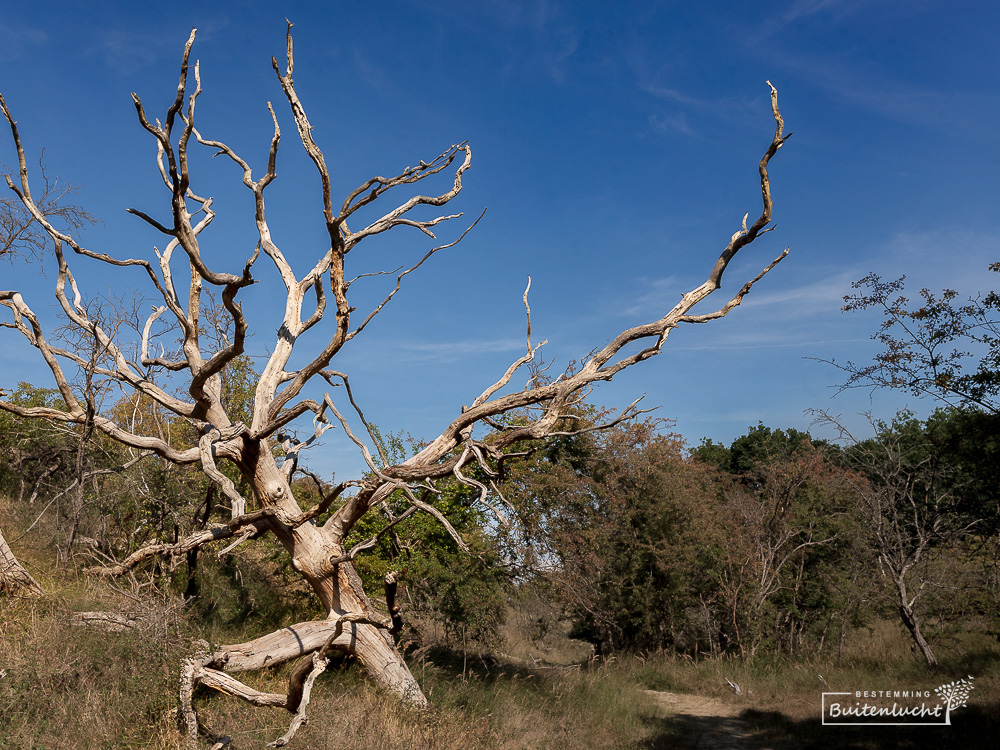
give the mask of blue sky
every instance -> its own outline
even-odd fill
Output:
[[[985,266],[998,258],[1000,67],[995,59],[1000,6],[987,2],[862,2],[850,0],[624,3],[406,1],[163,4],[46,2],[7,8],[0,22],[0,85],[31,155],[43,148],[49,171],[81,187],[78,202],[104,221],[84,235],[87,246],[121,256],[148,257],[161,239],[124,211],[128,206],[165,216],[165,194],[155,179],[153,142],[137,125],[129,91],[161,117],[172,98],[182,46],[192,25],[200,29],[194,53],[203,67],[198,126],[206,136],[225,141],[262,170],[272,127],[265,103],[273,100],[286,135],[268,208],[276,238],[301,273],[324,250],[318,186],[302,152],[269,60],[284,53],[284,18],[295,22],[296,82],[341,197],[373,174],[391,174],[467,139],[474,162],[454,209],[486,217],[459,247],[441,253],[415,274],[383,315],[337,361],[349,373],[366,415],[384,428],[431,438],[524,350],[523,288],[530,273],[534,335],[557,370],[630,326],[660,316],[683,292],[701,283],[746,211],[759,212],[756,165],[772,133],[766,79],[776,85],[787,127],[795,134],[771,165],[776,228],[732,264],[720,295],[735,290],[787,246],[791,254],[726,320],[674,332],[663,353],[596,391],[594,401],[621,408],[641,393],[694,444],[703,436],[727,443],[759,420],[771,426],[809,428],[808,408],[827,408],[860,425],[860,410],[887,416],[906,403],[925,414],[932,406],[894,394],[845,393],[832,399],[840,373],[809,358],[866,360],[877,319],[838,310],[851,282],[871,271],[908,278],[911,289],[948,287],[973,295],[991,282]],[[218,219],[204,239],[207,257],[220,270],[237,270],[254,242],[249,200],[231,164],[205,158],[196,164],[195,190],[215,196]],[[246,303],[257,322],[252,351],[267,351],[283,305],[273,294],[275,277],[260,264]],[[392,268],[429,247],[414,232],[359,249],[352,274]],[[7,334],[0,382],[47,382],[34,352]],[[1,287],[22,289],[38,313],[51,316],[51,272],[41,280],[22,264],[3,268]],[[310,450],[309,465],[345,478],[362,467],[352,448],[331,432],[325,446]],[[84,295],[125,294],[142,279],[74,264]],[[359,311],[386,292],[389,276],[357,285]],[[9,134],[0,133],[0,161],[13,163]],[[462,230],[458,224],[438,235],[447,242]]]

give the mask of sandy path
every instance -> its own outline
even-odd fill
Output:
[[[649,690],[645,691],[668,715],[682,719],[685,723],[686,735],[684,741],[679,747],[701,750],[767,750],[764,746],[751,740],[752,731],[746,721],[740,718],[742,708],[699,696]]]

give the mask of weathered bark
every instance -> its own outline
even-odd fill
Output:
[[[182,669],[180,699],[190,741],[197,740],[198,722],[192,704],[195,684],[201,683],[261,706],[288,705],[301,695],[296,717],[304,717],[306,685],[290,685],[289,696],[262,693],[240,683],[230,675],[318,653],[308,678],[318,676],[327,648],[353,653],[375,682],[410,705],[424,707],[427,701],[388,634],[401,624],[388,588],[389,618],[376,613],[351,562],[358,553],[374,546],[377,536],[345,549],[346,539],[358,521],[398,491],[411,505],[388,525],[424,511],[441,523],[462,550],[468,547],[434,502],[437,480],[457,481],[478,491],[478,500],[504,522],[500,509],[489,502],[508,461],[516,459],[524,443],[583,432],[571,429],[576,405],[594,385],[660,353],[671,331],[683,324],[701,324],[724,318],[787,253],[787,249],[716,310],[695,315],[693,309],[721,287],[723,275],[737,253],[769,230],[773,210],[767,165],[787,140],[774,86],[768,83],[775,132],[758,165],[762,211],[749,226],[748,213],[721,251],[705,281],[681,295],[681,300],[659,318],[624,330],[573,370],[551,381],[532,376],[524,389],[508,392],[514,374],[533,363],[541,344],[532,346],[528,289],[523,298],[527,316],[526,351],[415,456],[399,464],[377,463],[328,393],[314,400],[302,390],[323,380],[341,389],[374,443],[378,441],[355,401],[347,375],[329,368],[334,357],[386,307],[406,277],[434,254],[461,241],[471,226],[452,242],[434,247],[396,277],[395,287],[359,322],[353,321],[347,258],[366,238],[406,226],[434,239],[433,230],[460,215],[417,219],[415,210],[444,207],[461,192],[463,175],[471,164],[471,147],[463,142],[392,177],[373,177],[351,192],[338,210],[334,207],[329,171],[293,82],[292,36],[288,24],[285,69],[271,62],[292,114],[300,142],[318,172],[322,190],[322,220],[329,238],[311,269],[299,279],[266,222],[265,191],[274,180],[281,133],[273,108],[274,130],[263,175],[255,179],[250,164],[225,143],[204,138],[195,126],[195,103],[202,90],[198,66],[188,67],[195,31],[185,45],[176,95],[164,117],[149,119],[139,96],[132,94],[140,125],[156,140],[158,176],[169,194],[170,220],[163,224],[137,208],[129,211],[166,237],[155,261],[116,258],[83,248],[73,237],[53,226],[30,192],[28,165],[16,122],[0,95],[0,105],[17,151],[19,174],[6,182],[51,241],[57,268],[55,295],[67,325],[101,357],[89,359],[47,341],[41,322],[17,290],[0,291],[0,304],[11,310],[12,324],[41,355],[57,383],[64,407],[26,407],[0,399],[0,408],[18,415],[90,427],[133,449],[179,464],[199,464],[232,512],[229,522],[203,527],[172,543],[155,543],[98,572],[120,576],[145,561],[196,552],[202,545],[232,539],[220,555],[257,536],[272,533],[288,552],[293,569],[311,585],[328,619],[291,626],[257,639],[189,659]],[[212,270],[201,253],[200,235],[213,221],[212,200],[194,193],[187,152],[193,144],[209,147],[236,165],[253,197],[257,246],[239,274]],[[269,260],[286,294],[284,313],[255,390],[249,418],[230,413],[222,400],[221,373],[245,352],[248,324],[237,299],[241,290],[256,282],[251,270],[262,259]],[[139,361],[122,347],[125,331],[109,328],[89,314],[70,270],[68,256],[142,271],[163,301],[132,335]],[[359,448],[370,470],[364,479],[342,483],[309,510],[302,511],[290,490],[299,452],[331,426],[330,413]],[[179,447],[164,436],[117,423],[81,401],[63,367],[135,393],[202,432],[196,446]],[[206,344],[205,285],[219,292],[224,313],[217,344]],[[387,194],[412,189],[414,194],[361,229],[347,227]],[[317,351],[292,357],[295,344],[321,321],[328,323]],[[279,437],[295,419],[312,415],[315,433],[305,440]],[[419,194],[415,184],[450,170],[451,182],[440,194]],[[150,374],[163,370],[188,376],[186,395],[157,382]],[[253,494],[245,498],[218,465],[225,460],[236,466]],[[179,353],[157,355],[154,336],[169,333],[181,338]],[[495,418],[519,410],[531,417],[504,427]],[[643,413],[635,402],[608,426]],[[271,440],[285,442],[282,466],[276,461]],[[473,438],[476,425],[496,430],[490,439]],[[356,488],[354,495],[339,497],[348,486]]]
[[[392,625],[374,610],[351,563],[345,561],[334,565],[331,561],[343,557],[344,549],[337,539],[326,530],[309,521],[293,528],[274,517],[268,521],[269,527],[289,552],[293,567],[313,588],[328,615],[327,628],[318,631],[323,637],[314,647],[294,652],[301,634],[289,629],[278,631],[265,647],[258,640],[252,648],[260,654],[263,647],[269,658],[266,667],[285,652],[292,658],[319,648],[334,629],[339,618],[358,617],[378,622],[382,627],[363,622],[353,622],[342,636],[344,650],[354,655],[377,684],[412,705],[423,708],[427,701],[387,632]],[[278,467],[268,446],[264,442],[253,445],[247,452],[254,458],[246,471],[265,507],[274,507],[287,518],[301,513],[284,476]],[[234,670],[243,662],[230,656],[226,671]]]
[[[15,557],[0,530],[0,594],[8,594],[16,596],[35,597],[43,596],[44,592],[41,587]]]
[[[180,696],[182,714],[187,724],[190,744],[195,744],[198,730],[197,717],[192,705],[194,685],[201,684],[258,706],[283,707],[296,715],[287,734],[270,745],[279,746],[286,744],[304,721],[313,682],[328,664],[326,654],[331,648],[354,655],[375,682],[407,704],[417,708],[427,708],[428,702],[391,641],[384,633],[387,624],[363,615],[345,614],[321,621],[309,621],[287,627],[251,641],[222,647],[215,651],[187,660],[182,668]],[[273,667],[312,653],[312,659],[303,660],[292,672],[287,694],[262,693],[233,678],[231,674]]]
[[[88,626],[94,626],[106,629],[112,632],[120,632],[137,628],[142,618],[135,614],[128,614],[116,612],[98,611],[89,611],[87,612],[76,612],[71,615],[70,622],[75,625]]]

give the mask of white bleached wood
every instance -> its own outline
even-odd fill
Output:
[[[255,179],[250,163],[221,140],[205,136],[195,125],[196,103],[202,92],[199,66],[189,66],[195,30],[185,43],[176,93],[162,120],[148,118],[142,100],[132,94],[139,123],[155,142],[157,182],[162,185],[170,212],[131,211],[165,241],[155,260],[119,259],[82,247],[69,233],[58,230],[33,198],[19,129],[1,95],[0,102],[18,157],[19,174],[6,182],[50,240],[57,267],[55,298],[75,335],[103,354],[99,363],[49,341],[37,317],[17,290],[0,291],[0,302],[14,320],[5,324],[39,351],[61,394],[65,407],[23,407],[0,398],[0,408],[21,416],[92,427],[129,446],[181,464],[199,464],[232,504],[230,522],[213,525],[168,544],[151,544],[99,572],[118,576],[153,558],[172,557],[214,543],[240,544],[269,533],[286,549],[293,569],[311,585],[328,619],[299,624],[186,661],[181,673],[180,708],[192,745],[199,735],[193,690],[199,682],[260,705],[278,705],[278,694],[259,694],[228,675],[338,648],[355,655],[376,683],[408,704],[422,708],[428,703],[387,632],[394,626],[374,612],[351,561],[378,541],[379,533],[347,550],[344,543],[359,520],[400,490],[411,507],[391,520],[389,527],[421,511],[439,520],[460,548],[468,547],[434,502],[436,480],[452,477],[477,489],[481,501],[506,520],[488,498],[502,476],[505,463],[525,454],[524,444],[605,427],[642,413],[635,402],[610,424],[571,429],[575,408],[594,386],[659,353],[672,330],[683,324],[701,324],[724,318],[787,253],[783,253],[713,313],[695,313],[693,309],[720,288],[725,271],[737,253],[768,231],[773,209],[767,165],[787,140],[774,86],[769,85],[775,133],[758,165],[762,210],[752,225],[747,214],[718,256],[706,280],[658,318],[627,329],[590,355],[580,368],[548,381],[534,368],[525,387],[508,393],[514,374],[535,364],[541,344],[533,345],[529,281],[522,298],[526,312],[526,351],[414,456],[394,465],[380,452],[380,466],[327,394],[321,401],[302,395],[308,385],[340,378],[356,414],[375,439],[345,375],[329,368],[347,341],[362,333],[427,259],[462,240],[475,223],[452,242],[436,246],[396,275],[395,287],[356,323],[349,297],[352,281],[386,272],[346,273],[367,238],[403,227],[431,236],[459,216],[443,209],[462,192],[464,175],[471,166],[471,147],[464,141],[391,177],[375,176],[350,192],[336,211],[330,172],[293,81],[293,43],[288,24],[284,69],[271,60],[301,144],[320,178],[321,208],[314,217],[326,228],[323,245],[315,250],[306,273],[298,278],[266,217],[266,191],[277,177],[276,161],[282,135],[273,106],[267,104],[273,126],[264,173]],[[194,192],[188,148],[209,148],[235,166],[252,197],[255,247],[237,274],[213,268],[201,245],[215,217],[212,198]],[[258,261],[276,275],[285,292],[284,309],[253,395],[250,424],[240,424],[222,402],[221,373],[246,351],[247,323],[240,304],[240,292],[255,282]],[[91,315],[70,267],[70,258],[141,270],[160,299],[132,342],[141,352],[139,366],[127,358],[117,324],[105,327]],[[158,435],[146,435],[93,412],[74,395],[69,372],[82,371],[151,399],[158,407],[201,430],[197,447],[180,448]],[[308,511],[301,510],[290,488],[299,451],[329,427],[328,412],[333,414],[372,469],[364,478],[342,483]],[[209,291],[221,300],[223,335],[207,343],[205,307]],[[314,418],[313,436],[304,442],[277,435],[306,414]],[[150,352],[150,342],[169,333],[180,337],[179,353]],[[187,378],[183,396],[153,379],[162,369]],[[218,466],[229,460],[250,492],[242,494]],[[362,208],[379,217],[355,232],[347,226]],[[442,191],[419,192],[427,180],[451,177]],[[316,345],[307,353],[299,345],[307,331]],[[287,443],[284,463],[280,467],[274,445]],[[526,417],[508,425],[501,417],[515,411]],[[480,424],[494,430],[489,438],[474,437]],[[315,308],[308,312],[305,295],[315,295]],[[408,192],[392,208],[387,199]],[[473,479],[469,465],[489,480]],[[322,672],[318,658],[309,674]]]

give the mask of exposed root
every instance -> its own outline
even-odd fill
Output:
[[[282,747],[291,740],[301,725],[308,722],[306,711],[314,682],[329,664],[328,654],[332,649],[354,654],[377,682],[414,707],[427,707],[427,701],[395,651],[380,631],[390,630],[394,624],[351,612],[328,620],[298,623],[249,642],[224,647],[214,652],[195,655],[183,663],[180,679],[180,713],[185,723],[189,747],[196,748],[199,730],[197,714],[193,706],[194,688],[201,684],[256,706],[285,708],[294,714],[289,730],[269,746]],[[288,694],[260,692],[235,678],[230,673],[264,669],[310,654],[291,671]]]
[[[318,676],[325,670],[329,663],[324,654],[325,648],[313,654],[311,661],[312,667],[304,682],[295,715],[287,732],[281,737],[268,744],[269,747],[281,747],[287,744],[294,736],[300,726],[308,721],[306,710],[309,703],[313,685]],[[292,703],[293,697],[291,693],[287,696],[288,704]]]

